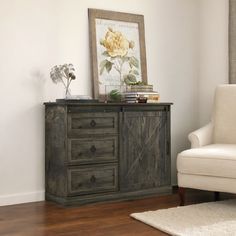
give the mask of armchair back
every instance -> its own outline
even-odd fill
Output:
[[[228,144],[236,144],[236,85],[220,85],[216,88],[214,104],[213,119],[214,126],[213,137],[213,142],[215,143]]]

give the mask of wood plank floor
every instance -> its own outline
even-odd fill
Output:
[[[136,212],[140,212],[150,210],[154,210],[178,206],[179,199],[176,193],[168,196],[154,197],[139,200],[98,204],[76,207],[64,207],[51,202],[43,202],[31,203],[0,207],[0,235],[3,236],[104,236],[135,236],[162,236],[166,234],[129,217],[129,214]],[[213,201],[213,194],[199,191],[187,192],[187,204],[209,201]]]

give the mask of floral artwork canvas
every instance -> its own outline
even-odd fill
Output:
[[[118,86],[123,86],[129,82],[135,82],[142,81],[146,82],[146,59],[145,55],[144,32],[143,16],[130,14],[99,10],[93,9],[89,9],[90,17],[90,39],[92,51],[94,92],[95,97],[106,95],[107,91],[107,87]]]
[[[100,19],[96,19],[97,41],[97,56],[99,76],[99,90],[101,94],[105,94],[105,85],[124,85],[126,80],[128,79],[140,81],[141,80],[140,71],[140,53],[138,31],[138,24],[136,23],[119,22],[108,20]]]

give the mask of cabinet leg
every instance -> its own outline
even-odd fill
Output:
[[[219,201],[220,199],[220,193],[218,192],[214,192],[214,199],[215,201]]]
[[[178,190],[178,192],[180,200],[180,206],[184,206],[185,204],[185,188],[181,187],[179,187]]]

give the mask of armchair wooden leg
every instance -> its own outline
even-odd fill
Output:
[[[185,202],[185,188],[181,187],[179,187],[178,190],[178,192],[180,200],[180,206],[184,206]]]
[[[214,199],[215,201],[219,201],[220,199],[220,193],[218,192],[214,192]]]

